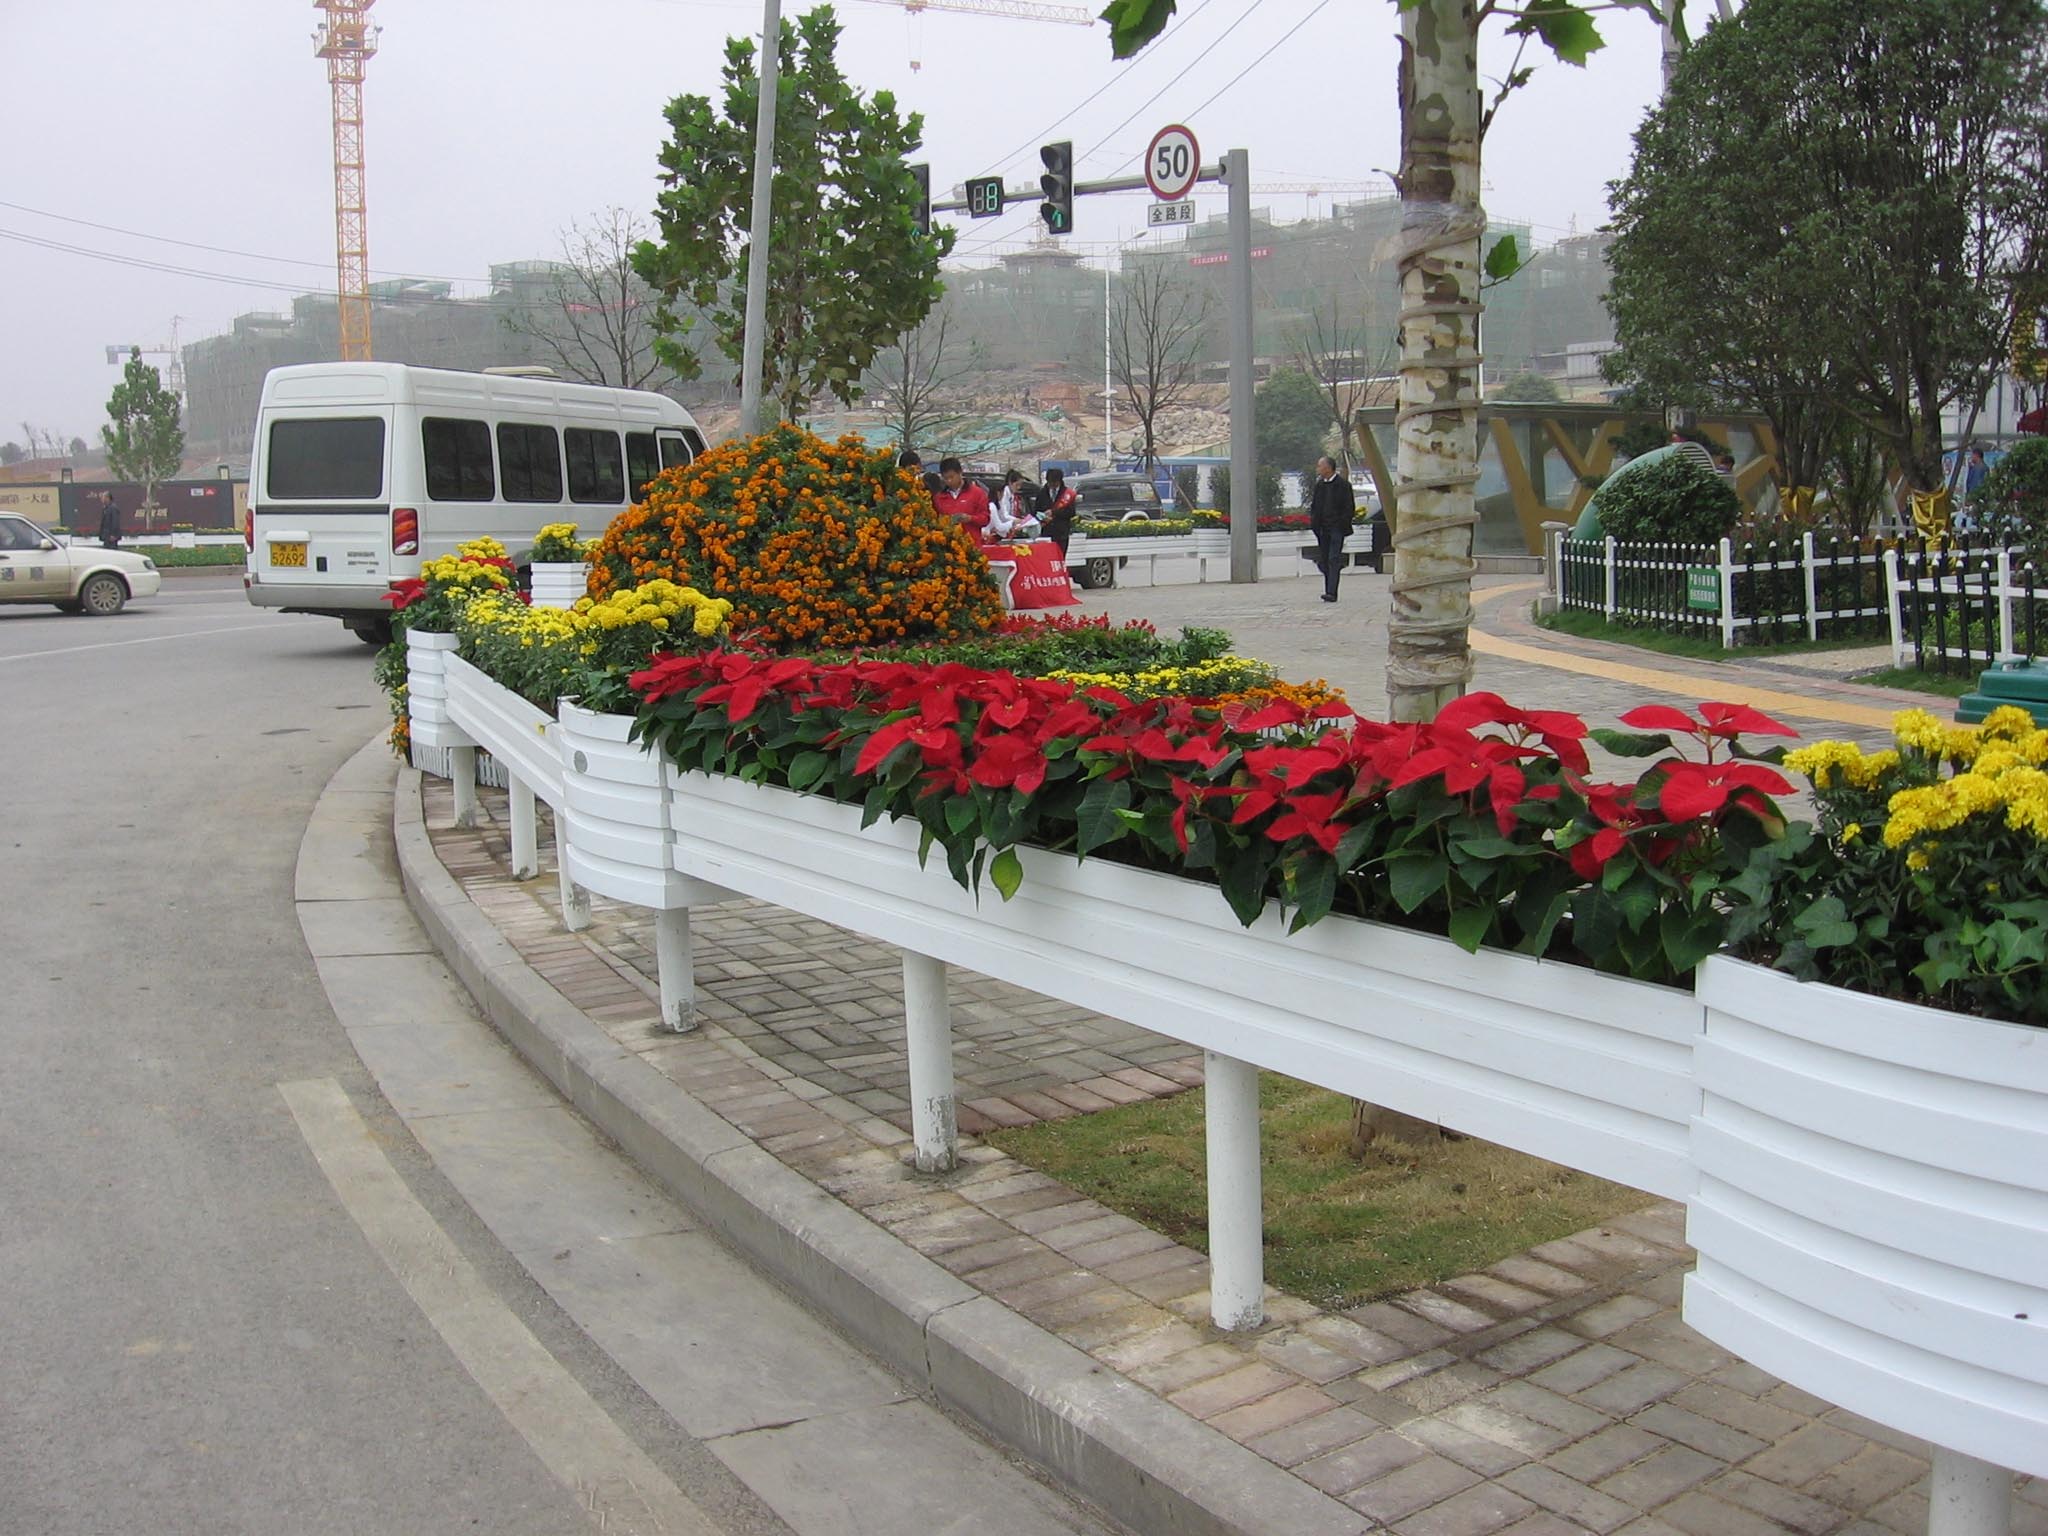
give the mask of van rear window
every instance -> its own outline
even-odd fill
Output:
[[[274,500],[374,499],[382,495],[385,424],[381,417],[278,420],[271,425],[265,474],[265,495]]]

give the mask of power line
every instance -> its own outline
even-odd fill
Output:
[[[323,270],[332,270],[332,258],[320,261],[271,255],[142,232],[0,200],[0,207],[74,225],[151,242],[272,263],[305,266]],[[487,280],[376,269],[381,276],[425,281],[482,282]]]

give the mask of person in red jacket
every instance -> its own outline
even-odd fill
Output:
[[[940,462],[941,489],[934,494],[934,505],[939,512],[955,518],[967,527],[979,541],[985,541],[990,509],[986,491],[977,483],[966,480],[961,462],[957,457],[947,457]]]

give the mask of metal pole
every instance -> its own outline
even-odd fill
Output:
[[[944,962],[905,950],[903,954],[907,1049],[915,1165],[923,1173],[946,1172],[958,1166],[957,1120],[946,968]]]
[[[1113,254],[1105,268],[1104,361],[1104,418],[1105,422],[1103,471],[1113,468],[1113,456],[1111,451],[1113,390],[1111,356],[1111,285],[1114,269],[1120,254],[1121,247]]]
[[[1212,1321],[1222,1330],[1244,1330],[1259,1327],[1264,1320],[1263,1297],[1262,1197],[1257,1072],[1249,1063],[1213,1052],[1205,1052],[1204,1070],[1206,1155],[1208,1183]]]
[[[1228,186],[1229,309],[1230,336],[1229,396],[1231,431],[1230,579],[1233,584],[1258,581],[1254,381],[1252,377],[1254,341],[1251,270],[1251,190],[1248,151],[1234,148],[1224,156],[1224,178]]]
[[[516,880],[532,879],[539,871],[535,796],[532,787],[515,774],[509,777],[509,795],[512,874]]]
[[[764,358],[773,168],[779,66],[780,0],[764,0],[763,44],[758,64],[759,98],[753,176],[752,220],[748,249],[748,280],[743,348],[740,435],[751,436],[762,430],[762,377]]]
[[[1936,1446],[1933,1451],[1933,1477],[1928,1524],[1929,1536],[2005,1536],[2011,1529],[2012,1472],[1955,1451]]]
[[[690,908],[685,907],[657,909],[655,927],[657,973],[662,1021],[665,1027],[677,1033],[695,1028],[693,954]]]

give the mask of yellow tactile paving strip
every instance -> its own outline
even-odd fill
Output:
[[[1699,698],[1705,680],[1693,675],[1583,655],[1570,651],[1530,645],[1474,628],[1470,636],[1471,650],[1482,655],[1620,682],[1690,698]],[[1722,702],[1738,703],[1799,718],[1864,727],[1889,728],[1896,710],[1892,707],[1859,704],[1758,686],[1731,670],[1725,685],[1716,687]],[[1538,590],[1540,583],[1530,582],[1482,589],[1473,593],[1474,610],[1501,597]]]

